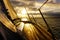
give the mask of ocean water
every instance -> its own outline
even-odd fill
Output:
[[[51,14],[43,14],[45,19],[46,19],[46,21],[48,24],[53,33],[58,40],[60,40],[60,13],[54,13],[56,14],[49,13]],[[41,26],[45,28],[48,29],[43,19],[41,18],[43,17],[38,17],[34,18],[37,24],[38,23],[41,25],[43,25]],[[32,20],[33,22],[33,17],[31,18]],[[46,17],[45,18],[45,16],[46,16]]]

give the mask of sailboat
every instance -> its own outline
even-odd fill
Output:
[[[8,29],[9,31],[7,32],[7,30],[6,31],[7,33],[6,35],[8,34],[8,32],[11,32],[9,33],[10,38],[7,37],[7,36],[6,36],[6,40],[10,40],[11,37],[11,40],[53,40],[53,37],[51,33],[47,31],[48,30],[43,27],[40,24],[38,24],[36,22],[35,23],[30,21],[25,21],[27,18],[25,18],[25,19],[23,18],[22,19],[24,19],[24,20],[21,20],[21,18],[18,17],[17,13],[15,11],[13,8],[9,0],[1,0],[1,4],[3,4],[2,7],[3,10],[1,11],[1,13],[0,13],[0,22],[4,25],[5,28],[4,29],[6,28],[6,29]],[[14,35],[15,36],[16,35],[15,39],[11,36]],[[23,13],[25,13],[25,10],[23,10]],[[9,13],[6,15],[6,13]],[[17,34],[20,36],[17,36]],[[5,5],[3,6],[3,5]],[[7,16],[7,15],[9,15]],[[8,17],[8,16],[10,16]],[[11,35],[11,34],[13,34]],[[7,38],[9,38],[7,39]],[[20,16],[21,16],[21,15]],[[11,33],[12,32],[12,33]],[[11,33],[11,34],[10,33]],[[20,38],[20,39],[19,39]]]

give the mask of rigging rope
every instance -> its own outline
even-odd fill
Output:
[[[48,24],[43,15],[41,11],[41,8],[49,1],[47,0],[46,0],[39,9],[38,9],[44,21],[47,26],[49,32],[51,33],[53,40],[56,40],[54,35]]]

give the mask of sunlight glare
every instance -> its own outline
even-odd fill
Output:
[[[22,21],[19,26],[16,28],[21,31],[23,30],[24,24]]]
[[[20,20],[24,21],[28,21],[28,19],[27,18],[23,18]]]
[[[26,15],[26,9],[24,9],[26,8],[22,9],[21,13],[24,15]]]

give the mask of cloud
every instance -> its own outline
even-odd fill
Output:
[[[25,1],[37,1],[35,0],[22,0]]]
[[[56,0],[53,0],[54,3],[56,3]]]
[[[14,7],[14,5],[17,6],[33,6],[34,5],[34,1],[30,0],[25,0],[27,1],[23,0],[10,0],[10,1]]]
[[[47,2],[51,2],[56,3],[56,0],[50,0]]]

